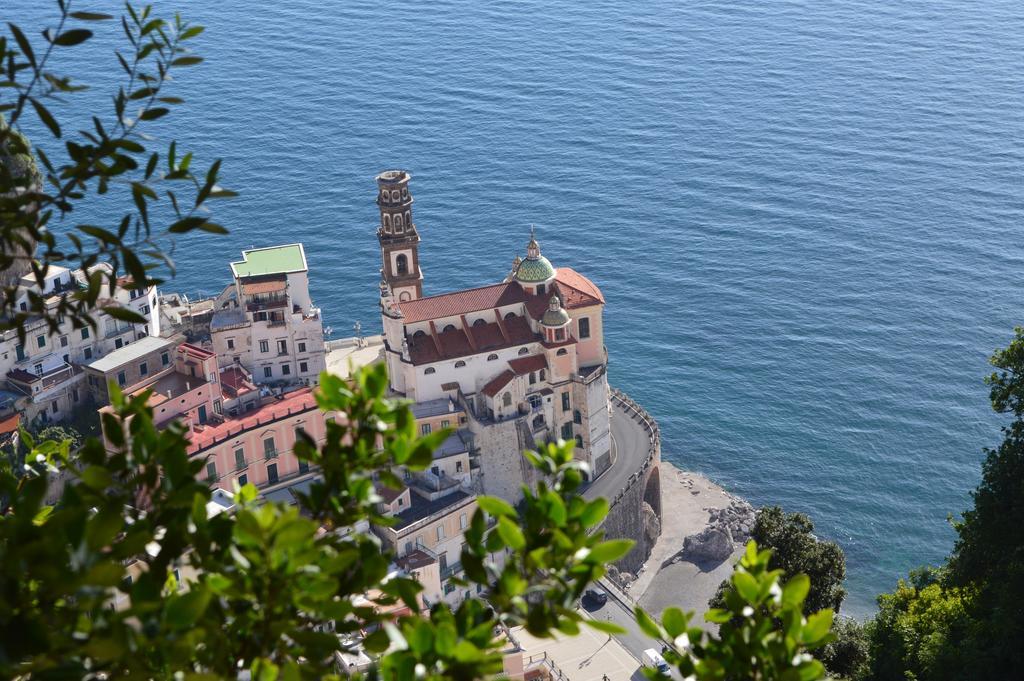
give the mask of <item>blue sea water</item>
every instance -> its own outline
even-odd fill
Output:
[[[229,279],[227,264],[244,247],[302,240],[307,249],[314,297],[339,336],[359,320],[368,332],[377,328],[374,174],[389,167],[410,169],[428,294],[500,280],[535,222],[545,256],[588,274],[607,294],[606,334],[612,382],[643,402],[662,424],[666,460],[702,472],[756,503],[809,512],[820,534],[839,541],[848,556],[849,614],[869,614],[877,595],[913,566],[941,561],[955,537],[945,518],[967,507],[986,447],[1000,437],[983,382],[988,354],[1021,322],[1024,197],[1024,3],[998,0],[697,2],[436,1],[399,3],[230,0],[160,0],[158,10],[178,9],[208,30],[194,45],[207,62],[177,77],[174,87],[190,103],[158,129],[194,152],[199,165],[223,156],[223,182],[242,196],[215,211],[230,237],[181,240],[176,251],[179,272],[170,289],[213,292]],[[0,18],[29,24],[54,13],[42,0],[4,0]],[[109,53],[114,37],[101,36],[62,64],[115,66]],[[105,94],[101,88],[69,100],[65,115],[82,114]]]

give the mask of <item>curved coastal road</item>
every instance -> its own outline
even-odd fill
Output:
[[[612,400],[611,432],[614,443],[616,458],[612,466],[601,475],[588,487],[583,492],[583,497],[589,500],[602,496],[610,501],[625,485],[630,476],[641,468],[648,455],[650,443],[648,433],[637,419],[616,400]]]

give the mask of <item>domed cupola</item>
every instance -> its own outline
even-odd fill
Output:
[[[514,279],[520,283],[530,285],[545,284],[555,278],[555,269],[547,259],[541,255],[540,247],[535,238],[533,230],[531,228],[531,238],[528,244],[526,258],[519,263],[515,270]]]
[[[571,319],[568,313],[563,309],[557,296],[553,294],[549,302],[549,307],[545,312],[541,320],[541,324],[547,327],[556,328],[561,328],[569,324]]]

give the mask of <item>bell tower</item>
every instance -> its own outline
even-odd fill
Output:
[[[380,223],[377,231],[382,257],[382,292],[386,283],[395,302],[402,302],[422,297],[422,273],[419,265],[418,252],[419,236],[412,218],[412,197],[408,190],[410,174],[402,170],[388,170],[375,177],[378,187],[377,203],[380,213]]]

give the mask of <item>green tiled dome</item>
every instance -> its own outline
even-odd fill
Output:
[[[553,277],[555,273],[553,266],[544,256],[539,255],[535,258],[528,257],[521,262],[516,270],[515,277],[517,281],[525,283],[537,283],[544,282]]]

